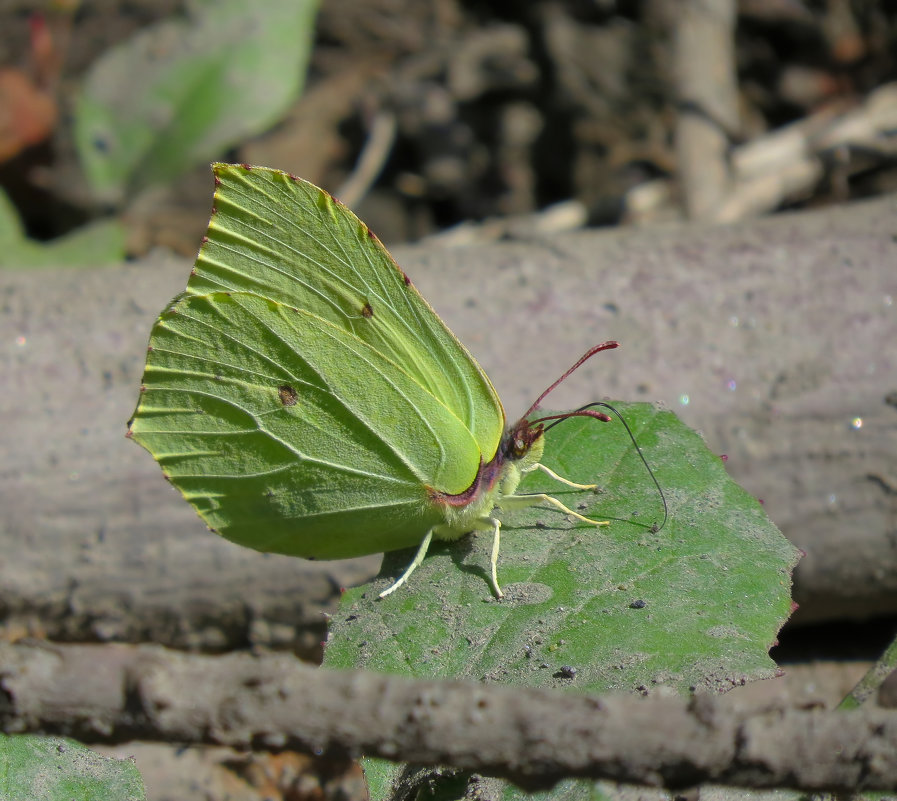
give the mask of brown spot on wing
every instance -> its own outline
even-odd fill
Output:
[[[297,402],[298,394],[294,388],[287,384],[285,384],[278,387],[278,392],[281,403],[285,406],[294,406]]]

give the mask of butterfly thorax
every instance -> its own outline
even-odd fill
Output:
[[[526,419],[522,419],[505,431],[495,455],[489,462],[482,462],[475,478],[470,487],[461,494],[451,495],[430,489],[430,500],[442,508],[445,519],[445,527],[458,537],[471,530],[473,521],[489,516],[494,508],[501,506],[501,499],[514,494],[523,475],[533,469],[541,458],[544,448],[543,424],[531,425]],[[449,538],[446,531],[442,531],[439,538]]]

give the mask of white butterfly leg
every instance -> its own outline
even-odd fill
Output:
[[[539,469],[557,481],[571,487],[579,489],[593,489],[598,485],[594,484],[582,484],[571,481],[561,476],[540,462],[532,466],[531,470]]]
[[[579,520],[597,526],[606,526],[610,525],[610,521],[598,521],[584,516],[570,509],[557,499],[544,493],[538,494],[513,495],[502,498],[500,505],[502,509],[515,509],[526,508],[544,502],[550,503],[566,514],[570,515]]]
[[[502,498],[500,508],[506,509],[521,508],[526,508],[542,502],[549,502],[564,512],[580,520],[596,526],[608,526],[610,521],[597,521],[582,515],[570,509],[555,498],[544,494],[509,496]],[[491,581],[493,589],[497,598],[501,599],[504,595],[498,582],[497,575],[497,563],[500,547],[500,534],[501,522],[495,517],[486,519],[492,524],[493,534],[493,543],[490,563],[491,567]]]
[[[397,581],[378,595],[381,599],[392,593],[406,582],[415,569],[423,562],[433,537],[434,529],[430,529],[423,540],[414,558],[407,568]]]
[[[496,518],[483,518],[473,521],[472,530],[493,530],[493,541],[491,561],[491,584],[497,598],[502,598],[503,594],[497,580],[497,562],[500,545],[500,521]],[[412,561],[401,576],[389,587],[379,594],[380,599],[388,596],[404,584],[418,566],[423,562],[433,537],[440,527],[430,529],[421,544]]]
[[[596,521],[570,509],[557,499],[546,494],[528,494],[526,495],[508,495],[501,499],[500,508],[505,509],[526,508],[544,502],[550,503],[563,512],[577,519],[595,526],[608,526],[610,521]],[[470,528],[474,530],[493,530],[493,540],[490,564],[491,570],[491,584],[497,598],[501,599],[503,594],[497,579],[497,562],[500,549],[500,521],[494,517],[477,519]],[[428,531],[412,561],[401,576],[389,587],[378,595],[381,598],[388,596],[405,583],[417,567],[423,562],[437,527]],[[580,488],[588,488],[594,485],[579,485],[558,477],[563,483]],[[547,468],[543,468],[548,474],[556,477],[554,473]]]
[[[490,518],[493,524],[493,541],[491,557],[491,583],[496,596],[499,600],[503,597],[503,593],[498,583],[497,576],[497,563],[500,547],[500,534],[501,522],[496,518]]]

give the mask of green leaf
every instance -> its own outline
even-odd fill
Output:
[[[302,90],[313,37],[317,0],[262,0],[249,4],[233,0],[193,2],[189,19],[167,20],[148,28],[103,55],[88,72],[75,112],[75,136],[80,160],[96,198],[109,202],[119,202],[127,191],[147,185],[167,182],[192,166],[212,158],[247,137],[264,131],[280,118]]]
[[[0,268],[79,267],[95,267],[120,262],[125,256],[125,230],[118,221],[102,221],[93,223],[65,236],[43,243],[27,239],[16,209],[6,195],[0,189]]]
[[[660,498],[621,424],[570,418],[547,434],[544,463],[568,479],[600,483],[598,491],[559,491],[557,483],[537,474],[527,477],[520,492],[549,491],[571,508],[595,518],[612,520],[608,528],[596,529],[566,521],[564,514],[543,506],[503,514],[502,545],[497,573],[507,596],[501,603],[493,600],[488,587],[489,536],[472,536],[454,543],[438,543],[402,590],[380,601],[375,598],[411,557],[408,551],[387,554],[380,576],[370,584],[347,591],[334,618],[323,664],[328,667],[363,668],[421,677],[461,678],[589,692],[650,692],[663,688],[686,693],[698,688],[720,692],[744,682],[774,676],[777,668],[767,653],[791,609],[790,576],[798,552],[768,519],[760,504],[727,476],[722,460],[672,414],[645,404],[618,404],[668,498],[669,520],[660,532],[650,528],[663,517]]]
[[[133,761],[112,759],[93,752],[78,742],[66,738],[0,734],[0,801],[24,799],[35,801],[140,801],[146,798],[142,779]]]

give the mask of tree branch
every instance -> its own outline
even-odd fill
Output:
[[[600,698],[516,687],[408,679],[365,672],[338,672],[312,668],[291,656],[235,654],[218,657],[188,655],[154,646],[63,646],[39,644],[0,645],[0,682],[6,702],[0,702],[0,721],[7,732],[43,730],[74,736],[85,741],[118,742],[133,738],[277,749],[309,750],[334,756],[364,754],[423,765],[444,765],[505,778],[530,791],[548,788],[565,776],[682,788],[705,782],[754,787],[790,787],[807,791],[847,792],[897,789],[897,713],[876,708],[844,712],[776,707],[744,710],[715,695],[683,698],[610,696]]]

